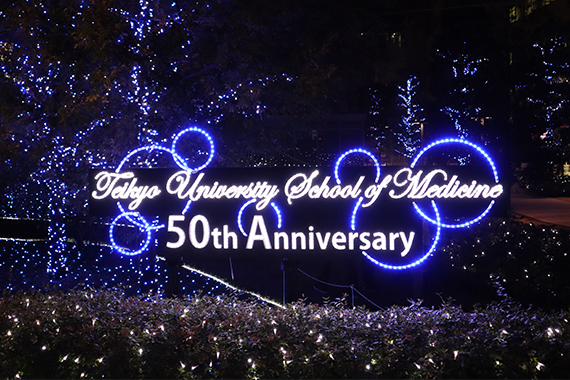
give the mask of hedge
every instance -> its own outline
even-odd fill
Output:
[[[19,293],[0,299],[0,376],[4,378],[474,378],[541,378],[566,377],[570,369],[570,333],[568,312],[547,313],[523,307],[507,298],[486,307],[467,312],[447,302],[437,309],[424,307],[419,303],[371,312],[363,308],[349,308],[341,301],[327,302],[321,306],[297,302],[282,308],[236,297],[199,297],[192,300],[128,297],[116,289],[77,291],[62,293]]]

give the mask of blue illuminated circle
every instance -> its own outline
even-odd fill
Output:
[[[370,256],[366,251],[362,251],[362,254],[370,261],[374,264],[383,268],[393,270],[404,270],[412,268],[417,266],[424,262],[435,250],[439,241],[441,229],[440,216],[435,202],[431,201],[432,206],[434,210],[436,217],[436,221],[439,223],[436,223],[437,229],[432,245],[428,251],[421,257],[417,260],[409,264],[403,265],[390,265],[379,261]]]
[[[212,137],[202,129],[195,127],[190,127],[183,130],[176,135],[172,143],[172,151],[176,153],[176,146],[180,138],[185,134],[191,132],[196,132],[203,135],[207,139],[209,146],[209,151],[208,158],[204,164],[198,167],[194,168],[189,167],[183,159],[177,154],[173,156],[178,166],[185,170],[194,171],[199,171],[203,169],[210,164],[213,159],[215,151],[214,144]]]
[[[417,163],[424,154],[432,148],[439,145],[452,144],[462,144],[474,149],[486,159],[491,169],[495,183],[499,183],[498,173],[495,164],[487,153],[481,148],[479,146],[464,139],[453,138],[449,138],[436,141],[423,148],[410,164],[411,168],[414,168]],[[416,211],[427,221],[439,227],[450,228],[464,228],[478,222],[489,213],[495,203],[492,199],[488,205],[482,213],[472,219],[462,223],[450,224],[442,223],[439,218],[436,220],[427,216],[415,202],[412,203]]]
[[[110,240],[113,248],[123,255],[131,256],[135,256],[140,254],[146,251],[151,241],[151,233],[153,228],[148,223],[138,212],[126,212],[118,215],[111,223],[109,231]],[[135,225],[142,233],[146,233],[146,238],[138,249],[134,251],[128,249],[123,247],[119,246],[115,240],[114,230],[118,223],[121,218],[124,218],[130,221],[135,219],[136,223]]]
[[[341,183],[339,175],[339,169],[342,162],[348,155],[353,154],[364,154],[373,160],[376,170],[376,175],[375,182],[378,182],[380,175],[380,165],[378,161],[374,155],[370,152],[366,150],[359,148],[355,148],[357,149],[352,149],[347,151],[340,156],[337,160],[334,170],[334,174],[337,184]]]
[[[408,264],[402,265],[393,265],[382,262],[374,258],[367,251],[362,251],[363,256],[367,258],[371,262],[376,265],[383,268],[393,270],[403,270],[412,268],[424,262],[435,250],[440,238],[442,223],[441,223],[439,211],[435,202],[431,201],[432,206],[435,214],[435,224],[437,227],[436,233],[431,246],[429,250],[418,259]],[[376,175],[375,182],[378,183],[380,176],[380,166],[378,161],[372,153],[362,149],[352,149],[340,156],[335,165],[334,173],[337,184],[341,183],[339,175],[339,168],[342,161],[348,154],[361,153],[368,155],[374,162],[377,170]],[[363,201],[364,197],[359,197],[355,204],[350,216],[350,227],[352,231],[356,231],[356,223],[357,215]],[[425,213],[421,213],[423,217],[428,217]],[[418,209],[414,202],[414,206]]]
[[[247,236],[247,234],[244,229],[243,226],[242,219],[243,213],[248,206],[255,203],[258,199],[251,199],[243,204],[238,213],[237,219],[238,227],[243,236]],[[273,202],[271,202],[270,205],[275,212],[275,213],[277,217],[277,228],[281,229],[282,227],[282,215],[281,211],[277,205]]]

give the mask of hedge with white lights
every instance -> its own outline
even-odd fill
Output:
[[[0,377],[7,378],[376,378],[538,378],[566,377],[570,368],[570,314],[566,312],[550,314],[524,308],[506,298],[483,309],[467,312],[448,303],[434,310],[417,304],[372,312],[360,308],[350,309],[342,302],[336,301],[320,306],[297,303],[281,308],[230,297],[202,297],[188,301],[154,298],[126,298],[117,290],[89,291],[62,293],[23,293],[0,298]]]

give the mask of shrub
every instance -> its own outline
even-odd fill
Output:
[[[279,308],[231,297],[201,297],[190,300],[126,297],[118,290],[91,290],[63,293],[21,293],[0,299],[0,376],[6,378],[319,378],[489,378],[505,377],[546,378],[566,376],[570,367],[570,332],[567,312],[547,313],[524,308],[506,298],[483,309],[465,312],[449,303],[436,309],[424,307],[419,303],[372,312],[359,308],[350,309],[341,301],[327,303],[321,306],[295,303]]]

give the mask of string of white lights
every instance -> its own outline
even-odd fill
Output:
[[[218,277],[198,269],[190,266],[184,263],[181,267],[192,272],[209,278],[235,291],[252,295],[262,301],[281,308],[284,308],[284,306],[271,299],[264,297],[261,295],[254,292],[249,291],[241,289]],[[166,260],[166,258],[159,256],[156,257],[160,260]]]

